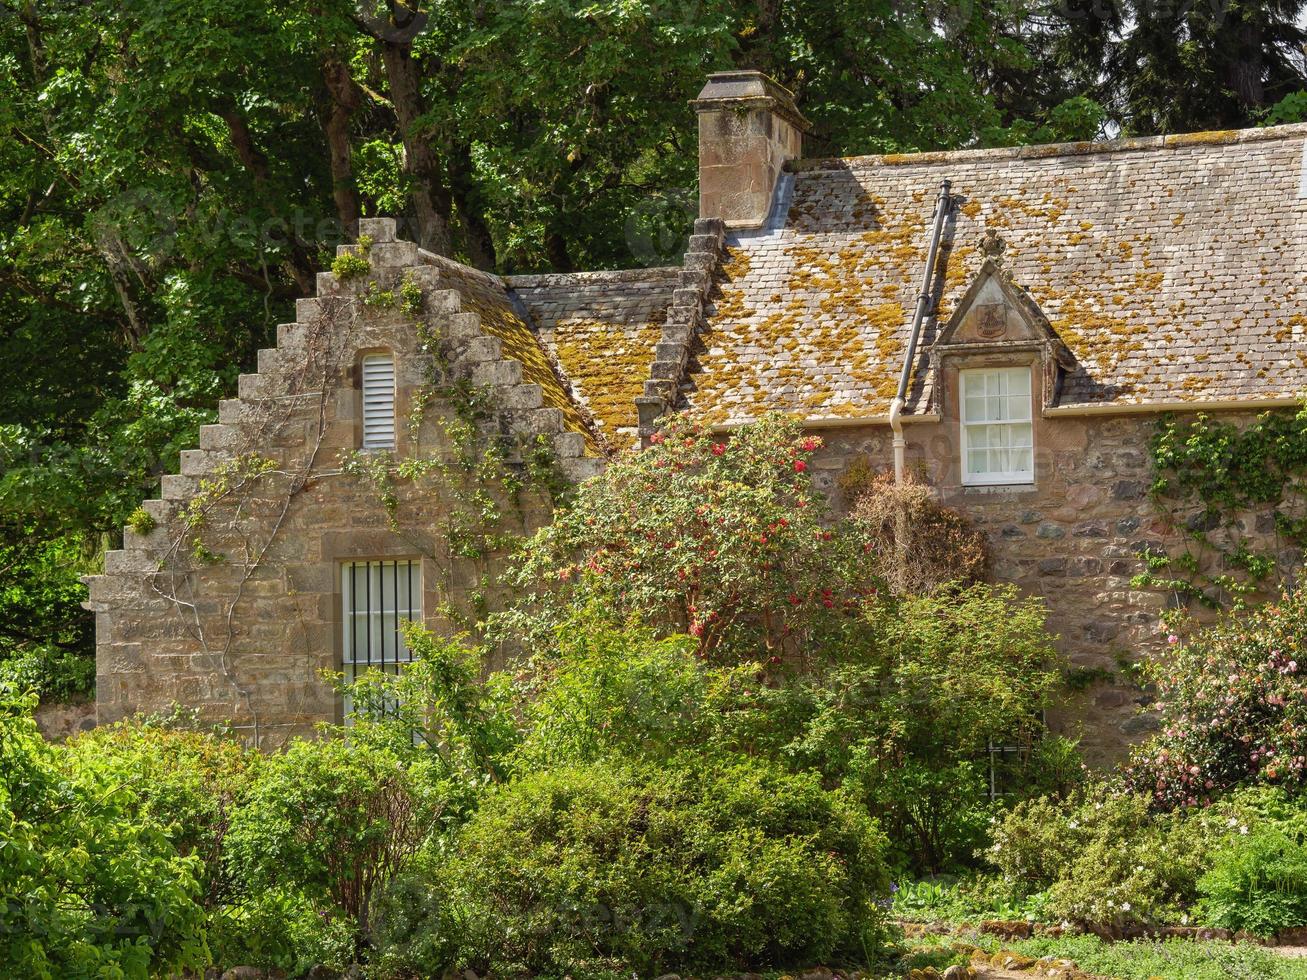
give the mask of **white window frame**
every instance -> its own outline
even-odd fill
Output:
[[[1034,485],[1033,392],[1032,370],[1030,366],[967,369],[959,372],[959,414],[961,445],[962,485],[970,486]],[[980,473],[971,473],[971,454],[975,451],[994,451],[995,447],[987,446],[972,447],[972,440],[983,431],[988,435],[997,429],[1006,429],[1008,439],[1023,429],[1029,436],[1006,448],[1027,451],[1029,469],[988,470]],[[969,390],[973,399],[979,397],[985,400],[984,418],[970,418],[968,410]],[[982,388],[978,396],[974,390],[978,384]]]
[[[412,653],[406,643],[400,626],[402,622],[422,622],[422,570],[420,558],[399,558],[395,559],[346,561],[340,564],[342,646],[341,661],[345,684],[352,683],[366,671],[375,669],[396,675],[404,665],[412,662]],[[347,719],[352,708],[347,694],[344,705],[344,714]]]
[[[362,415],[361,448],[366,451],[383,451],[396,449],[396,376],[394,355],[388,352],[365,354],[360,363]]]

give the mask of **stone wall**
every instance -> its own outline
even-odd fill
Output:
[[[254,743],[269,748],[342,714],[339,699],[321,672],[339,669],[341,624],[340,563],[368,559],[411,559],[421,561],[424,617],[433,629],[454,629],[450,615],[495,606],[502,598],[493,582],[503,552],[473,553],[451,545],[450,524],[480,508],[460,494],[461,447],[452,435],[462,417],[449,401],[425,401],[433,378],[464,379],[485,391],[491,411],[479,424],[484,436],[506,436],[509,448],[544,435],[564,476],[575,481],[597,472],[603,461],[586,455],[587,435],[570,427],[563,410],[545,406],[541,383],[523,383],[523,363],[504,355],[506,346],[468,306],[457,280],[482,274],[423,256],[412,243],[394,241],[394,222],[373,219],[360,230],[371,238],[367,271],[344,282],[322,274],[317,298],[299,301],[296,322],[279,327],[277,348],[259,352],[259,373],[240,377],[239,397],[222,403],[219,424],[202,428],[199,448],[182,453],[180,474],[163,477],[161,499],[145,502],[155,527],[124,530],[124,548],[107,554],[103,574],[91,578],[89,607],[97,617],[97,711],[102,724],[138,712],[163,712],[178,703],[198,710],[203,720],[229,722]],[[386,487],[348,465],[376,461],[355,455],[360,442],[359,362],[363,353],[393,351],[397,375],[397,457],[425,458],[439,464],[393,481],[391,506],[384,504]],[[510,493],[494,484],[482,488],[496,498],[504,516],[496,532],[523,532],[548,521],[552,505],[543,490]],[[416,284],[423,294],[420,314],[405,313],[394,294],[403,280]]]
[[[942,502],[967,514],[988,536],[993,557],[992,577],[1045,599],[1050,629],[1059,636],[1059,646],[1074,667],[1111,673],[1075,696],[1049,719],[1057,730],[1084,736],[1082,744],[1092,762],[1118,760],[1130,745],[1156,726],[1149,695],[1122,675],[1121,665],[1163,648],[1167,640],[1159,616],[1176,599],[1164,591],[1132,588],[1131,579],[1144,569],[1139,555],[1144,546],[1174,554],[1185,548],[1186,534],[1162,518],[1147,492],[1153,477],[1147,446],[1158,420],[1156,415],[1097,415],[1036,419],[1036,480],[1033,487],[966,487],[960,486],[956,419],[906,425],[910,470],[935,487]],[[838,478],[857,457],[866,458],[877,471],[891,469],[890,429],[885,426],[820,430],[827,444],[813,464],[817,482],[842,509],[850,503],[841,498]],[[1277,544],[1270,522],[1252,513],[1241,517],[1242,532],[1255,546],[1275,553]],[[1285,569],[1301,562],[1298,552],[1282,551],[1279,556]],[[1236,414],[1227,417],[1246,420],[1253,416]],[[1207,556],[1208,567],[1220,557]]]

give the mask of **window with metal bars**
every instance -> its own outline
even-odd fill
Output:
[[[394,357],[390,354],[370,354],[364,356],[361,363],[362,395],[362,448],[366,450],[381,450],[394,449],[396,445],[395,407],[396,397]]]
[[[421,621],[421,566],[419,560],[399,560],[347,562],[341,566],[342,584],[342,604],[343,670],[346,683],[353,683],[365,670],[379,670],[394,674],[413,659],[400,626],[406,621]],[[347,698],[344,710],[347,717],[352,707]]]

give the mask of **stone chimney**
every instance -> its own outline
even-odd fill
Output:
[[[792,93],[759,71],[733,71],[712,74],[693,104],[699,119],[699,164],[700,218],[721,218],[728,228],[753,228],[763,226],[769,214],[775,186],[785,161],[800,157],[802,134],[811,126],[797,110]]]

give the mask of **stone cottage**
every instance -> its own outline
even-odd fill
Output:
[[[1082,702],[1090,747],[1109,755],[1145,727],[1134,691],[1108,677],[1120,655],[1155,645],[1166,594],[1132,586],[1143,548],[1174,548],[1183,533],[1160,519],[1149,498],[1148,440],[1161,413],[1206,411],[1241,421],[1267,408],[1294,408],[1307,384],[1307,173],[1307,125],[1058,146],[804,160],[805,121],[786,91],[756,72],[714,74],[698,97],[701,214],[680,267],[499,278],[397,241],[394,221],[373,218],[297,312],[200,438],[89,584],[98,637],[97,711],[101,722],[182,703],[271,747],[343,711],[322,670],[395,669],[408,655],[395,625],[407,617],[455,630],[462,616],[500,603],[498,531],[527,530],[550,519],[548,483],[516,480],[546,454],[569,481],[598,474],[610,453],[640,445],[667,411],[686,409],[724,432],[770,411],[797,415],[826,441],[813,470],[838,503],[838,478],[856,459],[889,469],[900,432],[905,465],[990,533],[995,576],[1047,599],[1051,624],[1074,663],[1103,671]],[[488,460],[469,438],[475,432],[506,435],[506,458]],[[1247,531],[1275,550],[1274,529],[1250,517]],[[468,527],[489,509],[496,531]],[[1278,548],[1287,566],[1302,557]]]

